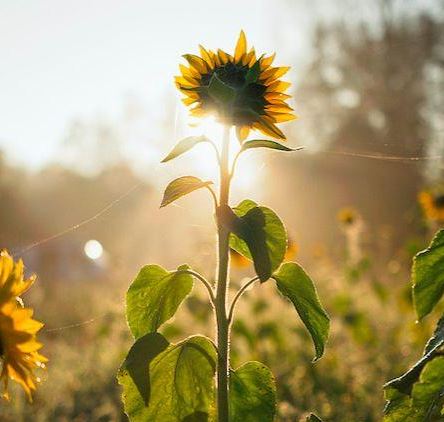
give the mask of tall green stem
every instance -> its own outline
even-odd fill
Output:
[[[218,224],[218,270],[216,296],[215,303],[217,326],[217,343],[218,353],[217,376],[217,398],[218,422],[229,422],[229,400],[228,396],[229,382],[229,324],[227,314],[228,269],[229,263],[229,230],[219,219]],[[221,154],[220,167],[220,190],[219,205],[222,209],[228,205],[230,185],[229,161],[230,128],[227,124],[224,128],[223,143]]]

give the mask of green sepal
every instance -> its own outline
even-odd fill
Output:
[[[236,96],[236,90],[225,83],[219,78],[216,72],[214,72],[211,78],[209,83],[207,93],[216,101],[225,104],[233,102]]]
[[[260,74],[260,60],[259,58],[254,64],[247,72],[245,76],[245,85],[251,84],[252,83],[256,83]]]

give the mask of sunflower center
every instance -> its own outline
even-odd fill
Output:
[[[235,125],[248,125],[257,121],[259,116],[265,114],[264,110],[267,102],[264,96],[266,89],[265,85],[256,82],[246,83],[246,76],[250,68],[248,65],[236,64],[230,62],[222,66],[217,67],[208,73],[201,76],[201,86],[208,86],[214,73],[216,73],[220,80],[232,88],[236,90],[236,97],[232,106],[232,119],[231,123]],[[202,107],[208,110],[214,110],[223,114],[223,109],[225,106],[219,103],[206,93],[202,91],[201,96]]]
[[[440,209],[444,208],[444,195],[438,195],[434,197],[433,202],[435,207],[439,209]]]

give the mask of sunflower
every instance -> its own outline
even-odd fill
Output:
[[[234,268],[240,269],[245,268],[250,266],[251,262],[245,257],[236,251],[234,249],[230,248],[230,255],[231,263]]]
[[[347,207],[348,208],[343,208],[338,212],[337,217],[338,220],[343,226],[348,227],[354,225],[358,218],[358,214],[357,213],[353,208]]]
[[[5,249],[0,254],[0,358],[1,366],[0,379],[4,384],[4,397],[8,399],[8,382],[9,378],[19,383],[25,391],[29,399],[32,400],[32,393],[36,387],[37,379],[32,372],[34,368],[42,366],[48,360],[37,352],[42,346],[36,340],[36,334],[44,324],[32,319],[33,310],[24,308],[20,296],[35,282],[35,276],[24,279],[24,266],[21,260],[15,262]]]
[[[181,75],[176,77],[175,81],[178,88],[186,97],[182,100],[184,104],[191,107],[191,115],[195,117],[203,117],[214,114],[221,123],[236,127],[238,139],[242,141],[248,137],[250,130],[257,130],[276,139],[286,140],[285,135],[275,124],[295,119],[292,108],[286,102],[291,96],[284,93],[289,87],[290,83],[279,79],[288,71],[290,67],[272,67],[275,55],[257,57],[253,47],[247,52],[247,43],[245,35],[241,30],[233,56],[219,49],[215,52],[200,46],[200,56],[189,54],[183,56],[190,66],[180,65]]]
[[[444,194],[440,193],[435,193],[428,191],[422,191],[418,196],[418,200],[423,210],[425,216],[428,220],[433,221],[440,222],[444,222]]]
[[[292,260],[295,259],[298,253],[299,249],[298,244],[294,242],[290,237],[288,240],[288,242],[287,249],[284,257],[284,261],[287,262]]]
[[[32,394],[36,387],[36,383],[40,380],[33,374],[33,370],[38,367],[44,367],[44,363],[48,360],[37,352],[43,346],[36,339],[36,334],[44,324],[32,319],[33,311],[30,309],[21,307],[17,301],[6,303],[0,306],[0,357],[2,361],[2,369],[0,375],[0,379],[4,385],[4,391],[3,396],[9,400],[8,389],[8,382],[9,378],[19,383],[27,394],[29,401],[32,401]]]
[[[24,280],[24,266],[22,260],[15,262],[5,249],[0,252],[0,305],[13,299],[14,299],[28,290],[35,280],[35,276],[34,275]]]

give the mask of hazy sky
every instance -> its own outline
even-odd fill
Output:
[[[287,8],[274,7],[283,2],[267,0],[228,0],[213,2],[206,0],[170,1],[75,0],[0,0],[0,146],[13,161],[37,167],[53,158],[57,147],[70,121],[76,118],[90,118],[102,114],[111,116],[121,110],[125,95],[132,94],[140,98],[154,114],[160,110],[167,92],[174,92],[172,78],[176,73],[181,54],[197,51],[197,44],[233,49],[239,31],[242,27],[258,50],[267,51],[275,49],[277,44],[291,45],[291,51],[303,50],[304,40],[294,36],[294,17],[289,17]],[[280,57],[289,60],[287,49],[282,46]]]

